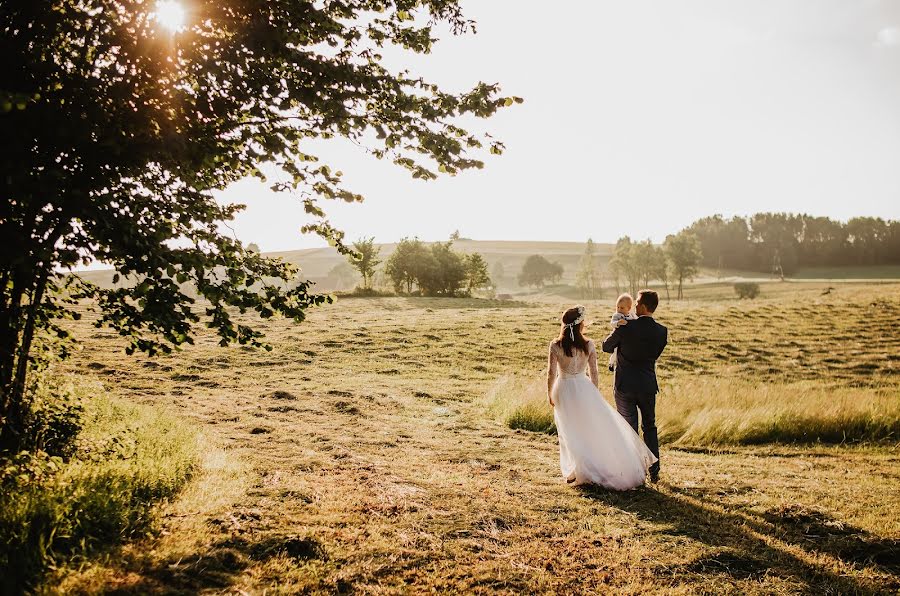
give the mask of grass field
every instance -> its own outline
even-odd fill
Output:
[[[900,284],[875,286],[844,284],[827,294],[816,284],[781,284],[778,291],[744,303],[703,294],[682,303],[663,301],[657,318],[670,327],[670,344],[658,367],[664,385],[658,409],[662,437],[662,481],[656,486],[620,494],[562,485],[554,435],[509,428],[507,416],[539,393],[547,342],[556,334],[561,299],[547,294],[523,303],[444,299],[348,299],[315,311],[302,327],[275,320],[264,323],[275,350],[217,349],[214,337],[204,335],[182,353],[153,360],[125,358],[114,334],[91,328],[87,319],[75,325],[87,346],[68,364],[73,371],[101,380],[112,395],[174,408],[219,446],[207,454],[206,471],[164,512],[163,534],[127,546],[111,557],[59,575],[49,589],[77,593],[217,592],[276,593],[521,593],[806,594],[895,593],[900,589],[900,447]],[[611,304],[587,303],[597,337],[604,335]],[[834,436],[834,428],[850,429],[850,436]],[[605,394],[612,378],[603,376]]]

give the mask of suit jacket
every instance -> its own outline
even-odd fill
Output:
[[[602,343],[603,351],[610,353],[617,349],[614,383],[615,389],[623,393],[655,394],[659,391],[655,367],[656,361],[662,353],[667,343],[667,328],[656,322],[651,316],[643,316],[615,329]]]

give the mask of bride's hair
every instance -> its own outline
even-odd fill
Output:
[[[587,354],[588,350],[587,340],[582,333],[584,322],[570,326],[571,323],[579,318],[584,312],[577,307],[573,307],[563,313],[560,334],[555,342],[562,347],[567,357],[573,357],[573,347],[578,349]]]

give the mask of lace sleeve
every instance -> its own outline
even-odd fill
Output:
[[[549,395],[551,391],[558,372],[557,359],[557,354],[553,343],[550,343],[548,350],[548,370],[547,374],[548,394]]]
[[[588,362],[591,381],[595,386],[599,387],[599,377],[597,357],[596,346],[592,340],[589,344],[589,349]]]

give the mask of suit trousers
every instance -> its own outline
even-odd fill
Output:
[[[656,393],[625,393],[615,389],[614,394],[617,411],[630,425],[638,433],[638,412],[640,412],[640,419],[644,442],[652,453],[659,459],[659,446],[655,415]],[[649,470],[658,472],[660,465],[658,460]]]

